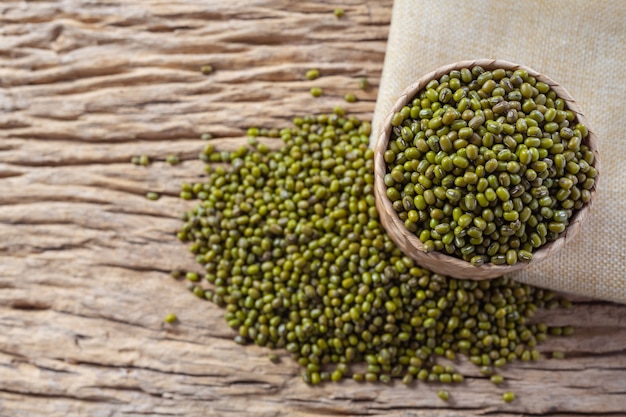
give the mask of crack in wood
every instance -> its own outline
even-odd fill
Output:
[[[52,400],[59,399],[69,399],[74,401],[95,402],[104,402],[117,405],[124,404],[126,403],[111,397],[105,396],[96,395],[86,396],[80,396],[68,394],[60,393],[50,393],[24,392],[17,390],[13,390],[0,387],[0,393],[18,394],[26,398],[31,397],[48,399]]]

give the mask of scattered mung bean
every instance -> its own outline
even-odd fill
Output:
[[[318,78],[319,76],[319,70],[317,69],[309,69],[308,71],[307,69],[305,76],[307,80],[313,80]]]
[[[502,396],[502,398],[506,403],[514,401],[516,397],[514,393],[510,391],[506,391]]]
[[[563,359],[565,358],[565,354],[563,352],[559,351],[553,351],[552,354],[552,358],[557,359]]]
[[[367,78],[365,77],[361,77],[360,79],[359,77],[359,82],[358,84],[360,89],[363,90],[367,90],[369,86],[369,83]]]
[[[174,313],[170,313],[165,316],[164,321],[166,323],[173,323],[177,321],[177,317]]]
[[[357,101],[357,97],[352,93],[347,93],[344,98],[346,102],[353,103]]]
[[[146,155],[140,155],[137,160],[133,159],[133,163],[135,160],[137,164],[143,166],[148,166],[150,163],[151,162],[149,157]]]
[[[271,353],[268,355],[268,359],[273,363],[279,363],[280,361],[280,357],[275,353]]]
[[[180,160],[178,156],[176,155],[168,155],[166,158],[166,162],[171,165],[176,165],[180,163]]]

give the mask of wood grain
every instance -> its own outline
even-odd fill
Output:
[[[542,311],[542,318],[552,324],[577,324],[578,332],[571,338],[553,338],[541,346],[542,351],[563,350],[567,359],[508,365],[504,372],[509,381],[504,388],[495,388],[468,363],[457,364],[469,376],[464,384],[450,388],[452,400],[445,404],[436,397],[437,385],[360,385],[351,381],[312,388],[301,383],[298,366],[284,353],[280,364],[271,364],[265,349],[232,343],[233,331],[223,322],[223,310],[198,300],[168,274],[171,269],[197,269],[192,255],[175,239],[179,213],[194,206],[177,198],[180,182],[202,180],[203,164],[195,158],[204,145],[198,136],[211,131],[218,149],[231,149],[244,142],[248,126],[283,127],[296,115],[326,112],[340,104],[362,118],[371,118],[386,45],[392,1],[290,2],[286,0],[141,1],[45,0],[0,2],[0,307],[0,416],[277,416],[362,415],[456,417],[471,415],[586,415],[609,416],[626,415],[626,306],[578,299],[571,310]],[[149,154],[155,163],[145,168],[129,164],[132,155]],[[174,168],[163,162],[166,154],[179,154],[184,162]],[[517,392],[518,400],[504,405],[499,396],[507,389]],[[319,67],[322,77],[312,82],[304,79],[305,70]],[[166,326],[161,319],[170,311],[179,315],[180,323]],[[366,76],[373,87],[364,92],[357,89],[359,77]],[[360,101],[349,105],[342,100],[345,92],[355,92]],[[154,203],[145,199],[146,191],[158,191],[164,196]],[[324,95],[316,100],[308,92],[313,85],[323,87]],[[215,72],[205,77],[198,67],[213,64]],[[331,12],[341,6],[346,14],[339,20]]]

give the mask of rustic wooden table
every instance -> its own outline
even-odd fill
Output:
[[[0,320],[0,416],[274,416],[361,415],[457,417],[478,414],[509,416],[626,415],[626,306],[577,298],[571,310],[554,310],[540,314],[550,325],[575,324],[578,330],[572,338],[553,338],[541,346],[542,351],[564,350],[568,358],[507,366],[505,389],[495,387],[464,361],[457,366],[467,374],[466,383],[450,388],[453,400],[446,404],[435,396],[439,387],[424,384],[387,386],[349,381],[312,388],[301,382],[298,366],[284,353],[281,364],[271,364],[264,348],[237,346],[219,308],[198,300],[168,274],[171,269],[197,269],[192,255],[174,236],[181,223],[177,215],[194,204],[177,199],[180,183],[202,179],[203,164],[195,158],[204,145],[198,138],[202,132],[212,132],[217,148],[229,150],[243,142],[248,126],[283,127],[296,115],[326,112],[341,104],[358,117],[371,118],[384,56],[392,2],[347,0],[336,3],[286,0],[138,1],[115,0],[19,1],[6,0],[0,3]],[[132,155],[149,154],[155,162],[145,169],[128,163]],[[175,168],[166,164],[163,158],[174,152],[185,161]],[[506,388],[515,391],[519,398],[509,405],[499,398]],[[321,69],[322,78],[307,82],[303,73],[313,67]],[[164,325],[163,316],[174,311],[181,320],[176,325]],[[357,89],[358,77],[366,76],[373,87],[364,92]],[[349,105],[342,100],[345,92],[356,92],[359,102]],[[145,199],[146,191],[158,191],[164,196],[154,203]],[[324,88],[324,96],[314,99],[308,91],[313,85]],[[214,74],[201,75],[199,67],[213,64]],[[338,20],[333,14],[335,7],[342,7],[346,14]]]

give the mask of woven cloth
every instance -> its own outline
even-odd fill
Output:
[[[522,2],[506,0],[476,0],[471,2],[447,0],[429,1],[395,0],[384,67],[373,122],[373,141],[377,136],[379,126],[402,91],[421,76],[444,65],[459,61],[484,58],[505,60],[525,65],[547,75],[565,87],[580,105],[599,141],[602,168],[597,197],[590,216],[574,240],[548,260],[510,275],[514,279],[542,287],[565,292],[626,303],[626,144],[624,104],[626,97],[626,2],[621,0],[607,1],[572,0],[568,1],[531,0]]]

